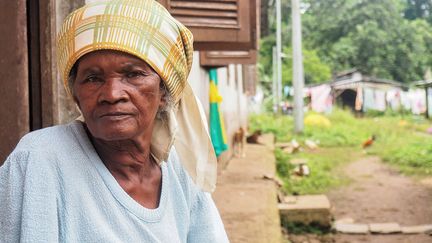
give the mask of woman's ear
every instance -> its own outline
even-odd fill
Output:
[[[167,96],[166,91],[162,91],[162,92],[159,105],[159,109],[161,110],[165,110],[165,108],[167,105],[167,98],[168,94]]]
[[[159,110],[161,111],[165,111],[168,105],[169,99],[170,94],[165,85],[163,82],[164,82],[161,78],[160,81],[160,85],[159,83],[160,91],[160,97]]]

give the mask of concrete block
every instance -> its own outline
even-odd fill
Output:
[[[369,233],[369,226],[366,224],[362,224],[344,223],[336,223],[334,226],[337,232],[349,234],[365,234]]]
[[[331,227],[330,203],[328,199],[325,195],[308,195],[306,196],[293,196],[285,197],[285,203],[280,203],[278,206],[281,217],[284,222],[297,222],[305,224],[309,224],[315,222],[325,227]]]
[[[392,233],[398,233],[402,232],[400,225],[397,223],[373,223],[369,224],[369,229],[371,233],[389,234]]]
[[[416,234],[427,233],[431,232],[432,234],[432,225],[420,225],[416,226],[405,226],[401,227],[402,233],[407,234]]]

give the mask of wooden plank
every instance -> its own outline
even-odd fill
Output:
[[[34,130],[42,128],[42,119],[41,96],[41,85],[40,62],[40,53],[39,12],[39,5],[37,1],[30,1],[27,6],[28,7],[27,11],[29,35],[28,38],[29,46],[28,44],[29,52],[29,76],[30,116],[30,130]]]
[[[203,27],[210,26],[213,28],[224,28],[239,29],[240,27],[237,20],[227,19],[216,18],[196,17],[192,18],[188,16],[184,17],[182,16],[178,16],[177,19],[181,22],[185,24],[190,27]]]
[[[58,106],[58,93],[57,70],[56,55],[55,51],[56,41],[56,17],[55,0],[39,0],[40,44],[40,64],[41,106],[41,111],[42,127],[52,126],[59,123],[59,118],[56,109]]]
[[[212,66],[210,67],[226,66],[230,64],[255,64],[257,60],[257,52],[254,50],[247,51],[200,51],[200,65],[203,66]]]
[[[2,97],[2,103],[0,106],[0,128],[0,138],[0,164],[2,164],[6,157],[13,149],[21,137],[29,131],[29,109],[28,78],[29,77],[28,68],[27,27],[26,4],[26,0],[17,0],[13,1],[0,1],[0,23],[8,23],[0,25],[0,33],[4,33],[0,39],[0,77],[2,77],[0,84],[0,97]]]
[[[238,7],[236,2],[230,3],[217,3],[205,1],[194,2],[184,1],[171,1],[170,8],[181,8],[198,9],[196,10],[203,9],[215,10],[232,11],[237,11]]]
[[[194,16],[201,17],[211,17],[226,18],[230,18],[237,19],[237,13],[235,12],[222,11],[212,10],[205,10],[197,11],[193,9],[179,9],[175,8],[177,9],[171,9],[171,13],[176,16],[187,16],[196,17]]]

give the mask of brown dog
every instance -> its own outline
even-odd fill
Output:
[[[262,133],[262,131],[261,130],[257,130],[252,134],[246,138],[247,143],[256,144],[260,144],[258,140]]]
[[[242,126],[234,133],[233,142],[234,157],[245,157],[244,149],[245,137],[245,131]]]

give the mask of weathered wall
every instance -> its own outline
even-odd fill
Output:
[[[67,123],[71,121],[76,118],[79,114],[78,110],[75,104],[66,92],[64,88],[63,81],[58,73],[57,78],[57,90],[54,92],[58,99],[58,105],[56,110],[58,118],[58,123],[61,124]],[[56,13],[57,33],[61,26],[62,22],[67,15],[74,10],[84,5],[85,0],[63,0],[59,1],[56,1]]]
[[[246,128],[247,122],[247,98],[243,91],[243,85],[242,65],[231,64],[228,67],[218,68],[218,77],[219,85],[218,83],[219,92],[222,96],[223,100],[220,106],[220,108],[223,114],[229,150],[220,155],[219,160],[222,168],[233,155],[232,146],[233,134],[241,127]]]
[[[199,55],[199,51],[194,52],[192,68],[188,79],[189,82],[196,95],[201,102],[208,118],[209,115],[209,76],[208,71],[200,66]]]
[[[12,150],[23,135],[29,131],[29,104],[28,81],[28,61],[26,4],[26,0],[15,0],[13,1],[0,1],[0,32],[2,36],[0,40],[0,70],[0,96],[2,99],[2,103],[0,107],[0,166],[6,157]]]
[[[223,153],[219,156],[220,168],[224,167],[227,162],[232,156],[232,138],[234,134],[240,126],[246,129],[248,112],[247,103],[247,97],[244,91],[243,84],[243,66],[233,64],[226,67],[217,68],[218,82],[218,88],[223,100],[220,106],[223,115],[228,143],[229,150]],[[194,52],[194,59],[191,72],[189,76],[189,81],[193,90],[203,105],[208,119],[209,115],[209,78],[208,71],[199,65],[199,52]]]

